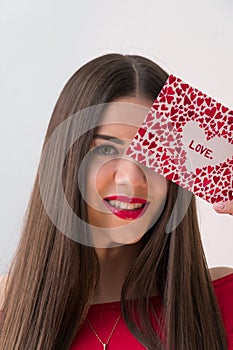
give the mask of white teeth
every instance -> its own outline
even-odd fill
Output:
[[[138,208],[140,208],[144,205],[140,203],[128,203],[115,200],[110,200],[109,202],[112,206],[123,209],[132,210]]]

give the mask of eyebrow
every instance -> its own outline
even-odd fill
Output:
[[[94,139],[99,138],[97,139],[102,139],[109,140],[118,144],[124,145],[124,141],[123,141],[120,139],[116,137],[108,135],[100,134],[95,134],[94,137]]]

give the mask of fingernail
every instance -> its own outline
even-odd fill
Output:
[[[226,206],[225,205],[224,203],[215,203],[214,206],[215,209],[220,210],[224,210]]]

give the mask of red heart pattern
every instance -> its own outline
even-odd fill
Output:
[[[207,140],[217,137],[226,139],[229,144],[233,146],[233,111],[223,105],[175,76],[171,74],[167,80],[134,138],[131,143],[126,153],[135,160],[148,167],[203,199],[211,203],[222,201],[233,200],[233,156],[227,158],[223,156],[222,161],[216,165],[211,164],[198,168],[193,169],[188,171],[185,165],[187,158],[187,154],[182,140],[183,136],[182,132],[184,127],[188,122],[193,121],[197,122],[204,132]]]

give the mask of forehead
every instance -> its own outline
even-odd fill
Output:
[[[145,118],[149,110],[152,103],[148,101],[143,102],[145,105],[138,104],[131,101],[118,101],[109,103],[108,103],[104,111],[101,116],[100,121],[99,127],[97,129],[97,133],[114,135],[123,138],[127,136],[132,138],[135,134]]]

